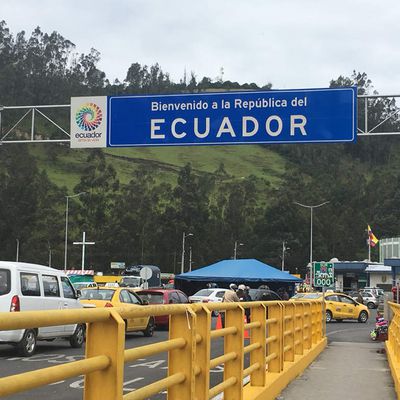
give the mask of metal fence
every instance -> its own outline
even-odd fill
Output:
[[[85,375],[84,400],[110,399],[139,400],[148,398],[166,389],[169,399],[201,400],[210,399],[223,392],[225,399],[233,400],[252,399],[272,399],[314,359],[326,347],[324,304],[318,301],[300,302],[282,302],[216,303],[208,304],[143,306],[135,308],[109,308],[9,313],[0,313],[0,330],[18,329],[78,323],[87,323],[85,359],[56,366],[0,378],[0,397],[28,390],[80,375]],[[166,378],[157,381],[124,395],[123,390],[124,363],[168,351],[168,370]],[[125,350],[125,320],[131,318],[162,315],[170,315],[169,340]],[[223,381],[210,388],[210,369],[222,364],[224,365]],[[225,327],[212,330],[211,311],[225,311]],[[211,341],[224,337],[224,354],[211,359]],[[247,323],[245,317],[245,308],[251,308],[251,322]],[[249,354],[249,366],[245,368],[244,357]],[[245,386],[242,380],[247,377],[248,382]]]

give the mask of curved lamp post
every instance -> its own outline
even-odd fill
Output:
[[[296,204],[302,207],[310,209],[310,287],[312,287],[313,283],[313,272],[312,268],[313,256],[312,250],[313,252],[313,209],[316,208],[321,207],[329,203],[329,201],[327,201],[316,205],[305,205],[298,202],[294,202],[294,204]]]

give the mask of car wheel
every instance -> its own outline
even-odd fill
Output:
[[[362,323],[366,323],[368,319],[368,313],[365,311],[361,311],[358,318],[358,322]]]
[[[26,330],[21,341],[17,344],[18,353],[23,356],[25,357],[29,357],[33,355],[36,349],[37,343],[37,335],[35,331],[33,330]]]
[[[81,348],[85,340],[85,325],[81,324],[78,324],[73,335],[70,338],[70,344],[72,348]]]
[[[368,302],[367,305],[368,309],[372,309],[375,308],[375,304],[371,302]]]
[[[149,320],[148,324],[146,328],[143,332],[144,336],[148,337],[152,337],[154,333],[155,323],[154,324],[154,319],[151,317]]]
[[[326,322],[328,323],[332,321],[332,312],[328,310],[326,312]]]

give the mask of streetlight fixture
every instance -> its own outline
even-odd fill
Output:
[[[68,237],[68,219],[69,203],[69,199],[77,197],[86,193],[87,192],[81,192],[79,193],[74,195],[66,196],[66,207],[65,230],[65,240],[64,259],[64,271],[66,271],[67,267],[67,257]]]
[[[312,268],[313,256],[312,249],[313,251],[313,209],[316,208],[321,207],[329,203],[329,201],[327,201],[316,205],[305,205],[298,202],[293,202],[293,203],[305,208],[309,208],[310,210],[310,287],[312,287],[313,283],[313,272]]]
[[[182,250],[181,267],[181,273],[184,273],[184,269],[185,253],[185,239],[190,236],[194,236],[193,235],[192,233],[188,233],[186,236],[185,232],[183,232],[182,243]]]
[[[243,243],[238,243],[238,241],[235,241],[234,248],[234,255],[233,259],[236,260],[237,258],[237,254],[238,246],[242,246],[245,244]]]

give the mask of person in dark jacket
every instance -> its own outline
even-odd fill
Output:
[[[247,302],[252,301],[252,299],[250,295],[249,296],[249,291],[247,287],[244,284],[240,284],[238,288],[238,296],[240,300],[240,301]],[[248,324],[250,321],[251,308],[246,308],[245,311],[246,318]]]

